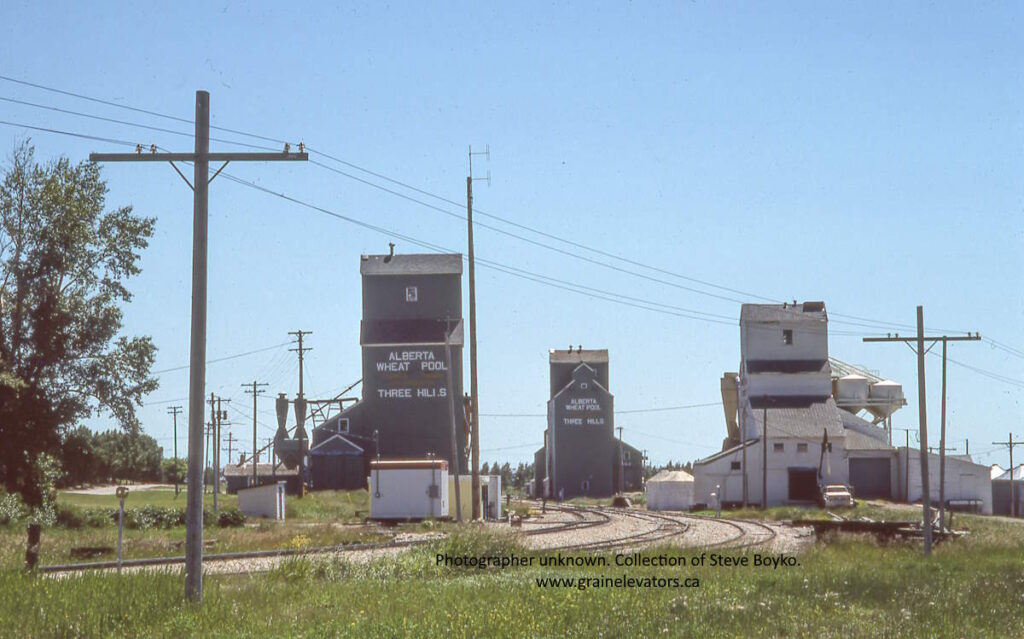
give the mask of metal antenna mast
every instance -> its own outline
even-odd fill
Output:
[[[946,352],[947,341],[976,341],[981,339],[979,333],[962,336],[924,336],[923,307],[919,305],[917,309],[917,338],[900,337],[898,334],[885,337],[864,337],[863,342],[904,342],[917,354],[918,369],[920,438],[920,453],[922,480],[922,493],[924,552],[926,556],[931,553],[932,537],[928,461],[925,374],[924,356],[938,342],[943,343],[942,356],[943,362],[941,428],[940,440],[939,523],[941,531],[945,526],[944,474],[945,464]],[[906,460],[909,466],[909,448]],[[930,342],[929,347],[925,349],[925,342]]]
[[[90,153],[90,160],[94,162],[169,162],[194,192],[192,288],[189,402],[189,451],[186,532],[185,597],[197,602],[202,601],[202,548],[203,420],[204,410],[207,302],[208,199],[209,183],[232,161],[307,161],[308,156],[301,142],[298,146],[299,153],[291,153],[287,144],[282,153],[209,153],[210,97],[208,91],[196,91],[195,108],[194,153],[157,153],[155,145],[151,147],[151,153],[143,154],[140,145],[134,154],[110,154]],[[194,162],[194,175],[191,183],[177,167],[174,162]],[[224,163],[212,176],[208,175],[210,161]]]
[[[475,263],[473,225],[473,181],[484,179],[490,184],[490,172],[488,168],[486,178],[472,178],[473,155],[485,155],[489,163],[489,145],[487,145],[484,152],[474,152],[470,145],[468,154],[469,162],[469,174],[467,178],[468,277],[469,281],[469,329],[470,351],[470,421],[471,457],[471,477],[472,519],[480,518],[479,435],[479,418],[477,372],[477,345],[475,279]]]

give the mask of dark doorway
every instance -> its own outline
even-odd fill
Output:
[[[819,492],[817,482],[817,471],[813,468],[791,468],[788,469],[789,477],[788,498],[792,501],[813,501],[817,500]]]
[[[850,481],[854,496],[858,498],[874,498],[891,499],[891,463],[889,458],[849,458]]]

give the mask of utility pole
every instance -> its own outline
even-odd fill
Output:
[[[214,497],[213,501],[214,507],[214,513],[219,513],[218,501],[218,497],[220,490],[220,469],[221,427],[223,422],[227,420],[227,416],[226,411],[222,410],[222,402],[230,402],[230,399],[226,400],[216,397],[217,406],[214,433],[215,447],[213,452],[214,472]]]
[[[939,530],[945,530],[945,450],[946,411],[947,343],[953,341],[977,341],[981,339],[978,332],[964,336],[923,336],[923,307],[918,306],[918,338],[901,338],[898,334],[881,338],[864,338],[863,342],[903,342],[910,345],[912,341],[916,341],[918,349],[910,348],[918,354],[919,392],[924,395],[924,356],[938,342],[942,342],[942,386],[939,452]],[[921,444],[923,483],[923,498],[927,500],[929,478],[926,472],[928,463],[926,457],[927,445],[926,438],[925,397],[919,398],[921,426]],[[925,555],[929,554],[931,545],[930,522],[930,512],[926,507]],[[930,346],[925,351],[924,342],[930,342]]]
[[[489,144],[484,153],[478,152],[474,153],[469,146],[469,174],[466,181],[467,189],[468,266],[469,294],[469,326],[470,360],[471,458],[471,488],[473,504],[472,515],[474,520],[480,517],[479,438],[479,416],[477,374],[477,341],[476,318],[474,229],[473,222],[473,190],[472,161],[474,155],[486,155],[489,162]],[[490,173],[488,169],[486,181],[490,184]]]
[[[1010,506],[1010,517],[1017,517],[1017,503],[1015,491],[1013,456],[1013,448],[1016,446],[1024,446],[1024,440],[1020,440],[1014,441],[1012,431],[1008,436],[1007,442],[993,442],[993,445],[1004,446],[1008,447],[1009,456]]]
[[[252,394],[253,398],[253,453],[252,464],[253,468],[252,477],[252,487],[258,487],[257,456],[256,450],[258,450],[257,439],[257,397],[264,392],[261,388],[269,385],[266,383],[259,383],[255,378],[251,384],[251,390],[247,390],[250,384],[243,384],[242,386],[247,388],[246,393]]]
[[[761,510],[766,510],[767,494],[767,454],[768,436],[767,405],[763,409],[762,447],[762,489]]]
[[[194,192],[193,209],[192,291],[189,402],[189,454],[186,532],[185,597],[196,602],[202,601],[202,522],[203,508],[201,488],[204,470],[200,465],[202,454],[205,376],[207,300],[208,204],[209,183],[232,161],[307,161],[308,156],[302,143],[298,145],[299,153],[290,153],[289,145],[285,145],[283,153],[209,153],[210,102],[208,91],[196,91],[195,106],[194,153],[156,153],[155,145],[151,147],[151,153],[143,154],[140,145],[134,154],[90,154],[90,162],[168,162]],[[189,181],[173,162],[194,162],[193,183]],[[209,172],[210,161],[225,163],[210,177]]]
[[[168,413],[173,416],[173,432],[174,466],[175,488],[176,497],[180,491],[178,474],[177,470],[178,452],[177,446],[178,442],[177,437],[177,416],[182,410],[182,406],[172,406],[167,409]]]
[[[909,504],[909,470],[910,448],[909,436],[913,429],[903,428],[897,428],[894,430],[900,430],[905,432],[906,438],[906,450],[907,460],[905,464],[905,478],[903,496],[904,500]]]
[[[623,440],[622,435],[623,427],[617,427],[619,434],[619,493],[620,495],[624,493],[624,461]]]
[[[212,455],[210,452],[210,442],[215,426],[217,417],[216,400],[213,392],[211,392],[209,401],[210,405],[210,422],[208,426],[207,433],[206,461],[204,461],[204,495],[205,493],[205,473],[206,467],[212,463]]]
[[[747,468],[746,449],[747,435],[745,413],[742,402],[740,405],[740,413],[742,446],[741,450],[742,488],[742,496],[743,508],[746,508],[748,504],[748,491]]]
[[[446,321],[445,349],[447,380],[451,422],[451,442],[452,466],[454,471],[455,483],[456,519],[458,523],[462,523],[461,498],[459,468],[459,450],[457,442],[457,434],[455,404],[453,389],[451,367],[451,352],[450,345],[451,321],[449,317]],[[380,454],[379,439],[377,445],[378,461]]]
[[[228,464],[231,464],[232,455],[233,433],[229,431],[227,439],[228,441]]]
[[[298,352],[299,372],[299,390],[298,394],[301,399],[304,396],[303,391],[303,374],[304,352],[312,350],[312,348],[303,348],[303,335],[312,335],[312,331],[297,330],[288,333],[288,334],[297,336],[297,348],[289,349],[292,352]]]

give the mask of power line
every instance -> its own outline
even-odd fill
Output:
[[[290,344],[289,342],[279,344],[263,348],[213,359],[206,360],[206,364],[218,363],[276,349],[281,348]],[[189,364],[151,372],[151,374],[157,375],[169,372],[190,369]]]
[[[724,286],[657,267],[601,250],[477,209],[478,214],[565,244],[636,266],[714,288],[765,301],[777,302],[777,299]],[[149,110],[125,105],[39,84],[0,75],[2,80],[114,107],[190,124],[194,121]],[[404,188],[461,208],[461,203],[430,192],[342,159],[328,153],[307,147],[308,151]],[[449,215],[461,216],[330,167],[315,161],[318,166]],[[871,328],[898,327],[915,328],[907,324],[888,322],[834,312],[830,315],[871,323],[870,325],[833,319],[834,322]],[[181,132],[94,116],[16,100],[8,100],[41,108],[61,111],[81,116],[114,121],[131,126],[139,126],[177,134]],[[287,144],[285,140],[224,127],[211,126],[211,128],[266,141]],[[641,274],[614,267],[605,263],[574,255],[572,256],[640,277],[648,277]],[[560,250],[486,225],[489,229],[554,250]],[[680,287],[696,293],[741,303],[741,301],[686,287]],[[267,149],[262,147],[226,140],[219,140],[228,143]],[[655,281],[672,285],[656,278],[647,278]],[[1018,356],[1024,357],[1024,352],[1017,352]]]
[[[773,300],[771,298],[722,286],[625,258],[541,231],[482,211],[477,211],[482,215],[496,219],[506,223],[576,247],[642,267],[731,292],[765,300]],[[642,304],[652,305],[681,312],[668,314],[693,319],[705,319],[698,317],[691,317],[682,313],[691,313],[708,317],[726,318],[726,316],[673,306],[627,296],[537,274],[494,263],[491,267],[499,271],[503,268],[522,271],[521,275],[528,275],[546,279],[569,286],[592,291],[587,293],[571,289],[567,290],[622,304],[626,302],[600,296],[610,295]],[[480,224],[491,230],[570,256],[628,274],[640,277],[693,292],[739,303],[743,301],[678,285],[584,257],[489,226]],[[190,120],[95,98],[38,84],[23,81],[0,75],[1,79],[110,106],[126,109],[191,124]],[[459,203],[423,190],[320,151],[314,151],[310,147],[309,152],[318,154],[334,161],[423,194],[451,204]],[[82,134],[55,129],[15,123],[1,120],[0,124],[23,127],[46,132],[130,146],[139,146],[128,141]],[[181,135],[190,135],[176,131],[93,115],[6,98],[0,98],[16,103],[114,122],[131,126],[136,126]],[[436,207],[365,180],[361,179],[318,162],[314,162],[318,166],[402,197],[452,216],[464,219],[461,215]],[[911,326],[904,324],[895,323],[832,312],[832,317],[844,317],[871,323],[867,324],[832,319],[834,323],[840,323],[869,328],[892,326]],[[1022,382],[959,362],[953,362],[981,374],[1005,383],[1019,386]],[[281,143],[286,141],[223,127],[210,127],[241,135]],[[1024,352],[994,340],[987,340],[998,348],[1015,356],[1024,357]],[[830,331],[835,336],[855,336],[852,332]],[[257,189],[264,190],[257,185],[235,178],[238,182]],[[375,228],[374,230],[397,237],[402,235],[383,229]],[[643,306],[636,306],[642,309],[665,313],[665,311]],[[416,244],[425,245],[410,238],[403,238]],[[240,143],[236,143],[255,148],[268,148]],[[281,194],[266,190],[269,193],[290,199]],[[296,203],[307,206],[311,205],[292,199]],[[355,219],[347,218],[349,222],[358,223]],[[728,318],[728,323],[736,322],[733,318]],[[229,139],[222,142],[237,144]],[[551,286],[549,282],[540,282]]]
[[[26,124],[0,120],[0,124],[16,127],[25,128],[45,132],[86,139],[131,147],[138,147],[139,143],[116,139],[77,133]]]

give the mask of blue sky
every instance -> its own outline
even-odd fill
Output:
[[[547,397],[547,350],[575,344],[611,350],[611,390],[621,411],[719,402],[718,377],[739,360],[738,300],[824,299],[831,314],[830,354],[904,383],[909,405],[895,415],[896,427],[917,426],[916,360],[905,346],[860,343],[860,335],[910,330],[920,303],[930,330],[980,331],[989,341],[953,345],[951,358],[1007,380],[949,365],[949,445],[962,447],[966,437],[982,463],[1007,462],[991,443],[1022,432],[1024,139],[1024,9],[1015,3],[961,4],[526,3],[486,7],[479,3],[249,4],[32,3],[11,1],[1,8],[0,75],[191,120],[195,89],[210,90],[213,125],[306,144],[347,164],[312,155],[327,166],[460,215],[465,209],[363,173],[364,168],[455,202],[464,202],[468,146],[491,148],[490,162],[477,158],[476,175],[491,171],[492,183],[476,183],[476,210],[668,272],[623,263],[480,216],[477,220],[558,248],[555,252],[480,227],[476,253],[483,259],[619,295],[717,316],[707,321],[646,310],[516,278],[481,266],[478,277],[481,413],[542,414]],[[331,395],[359,378],[359,254],[386,252],[390,237],[220,178],[210,186],[209,358],[262,351],[208,366],[208,389],[231,398],[234,436],[251,439],[251,404],[240,385],[257,377],[274,393],[297,391],[297,367],[287,331],[312,329],[306,374],[307,394]],[[159,349],[156,371],[188,363],[191,193],[168,166],[135,164],[105,166],[109,206],[127,204],[159,220],[126,314],[126,333],[152,335]],[[458,219],[313,164],[233,164],[227,172],[302,201],[427,242],[464,252],[464,225]],[[649,451],[653,463],[695,459],[719,449],[725,431],[721,408],[717,406],[618,415],[626,441]],[[190,138],[0,101],[0,120],[189,151]],[[483,460],[526,461],[542,440],[543,418],[482,417]],[[1,97],[187,132],[189,125],[0,80]],[[169,404],[187,405],[187,370],[166,372],[142,413],[145,429],[171,450]],[[125,149],[114,145],[1,125],[0,147],[31,136],[40,159]],[[929,439],[937,441],[940,359],[928,357]],[[270,436],[275,422],[270,401],[263,400],[260,437]],[[574,254],[671,283],[664,284],[577,259]],[[277,147],[272,143],[215,130],[215,137]],[[398,238],[399,252],[425,250]],[[873,319],[869,326],[850,325],[850,316]]]

